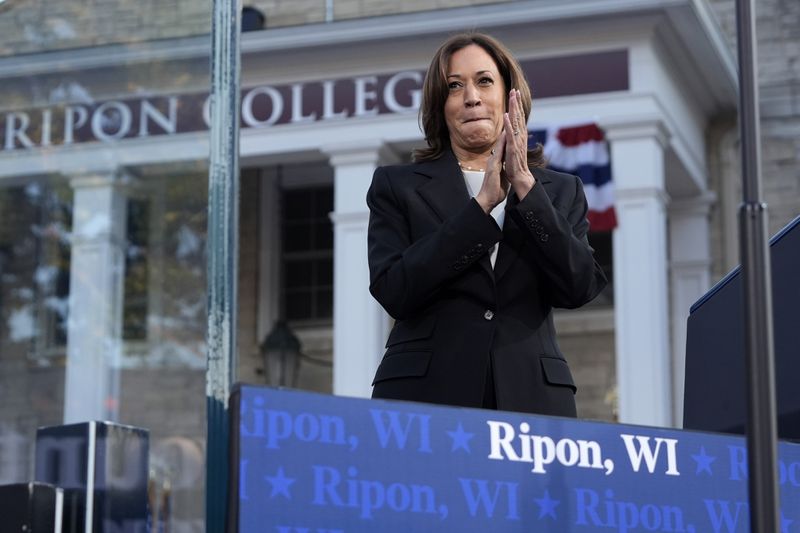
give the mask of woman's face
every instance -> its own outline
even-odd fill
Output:
[[[495,63],[489,54],[478,45],[470,45],[453,53],[450,59],[446,73],[449,92],[444,109],[444,113],[452,148],[474,152],[487,150],[494,144],[503,128],[503,115],[505,111],[505,97],[507,89]]]

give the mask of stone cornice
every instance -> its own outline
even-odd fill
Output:
[[[491,32],[516,28],[551,27],[555,24],[569,24],[580,21],[595,20],[601,25],[605,21],[653,15],[666,15],[674,32],[689,50],[697,53],[693,58],[701,72],[711,72],[723,87],[721,94],[729,93],[736,84],[735,61],[707,5],[701,0],[564,0],[556,2],[536,2],[524,1],[440,10],[433,13],[429,11],[271,29],[243,34],[241,46],[243,56],[262,54],[266,52],[338,47],[380,41],[417,39],[423,36],[447,35],[465,28],[476,28],[476,21],[480,21],[480,29]],[[0,59],[0,78],[24,77],[64,72],[73,74],[77,71],[156,62],[208,61],[210,43],[207,35],[193,37],[159,40],[12,56]]]

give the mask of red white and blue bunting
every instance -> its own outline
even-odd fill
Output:
[[[579,125],[566,127],[555,127],[531,130],[529,137],[529,145],[533,146],[538,142],[543,144],[545,157],[549,168],[579,176],[583,183],[589,211],[587,216],[591,231],[609,231],[614,229],[617,223],[614,207],[613,185],[610,167],[608,147],[603,131],[593,122]]]

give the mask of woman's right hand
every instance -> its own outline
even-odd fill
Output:
[[[506,198],[510,184],[504,176],[503,168],[505,141],[505,131],[501,131],[488,159],[483,182],[480,190],[475,198],[485,213],[489,214],[492,210]]]

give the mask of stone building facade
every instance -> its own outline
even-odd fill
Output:
[[[756,4],[759,87],[763,194],[769,209],[769,231],[771,236],[800,214],[800,5],[796,2],[781,0],[765,0]],[[713,170],[710,174],[718,199],[712,211],[712,241],[714,248],[714,279],[719,279],[739,263],[739,249],[736,213],[742,198],[737,124],[735,116],[721,118],[711,129],[709,163]],[[733,52],[736,48],[736,21],[735,2],[731,0],[710,0],[711,4]]]

